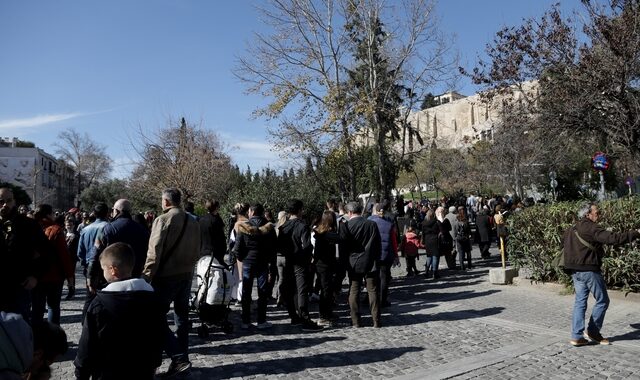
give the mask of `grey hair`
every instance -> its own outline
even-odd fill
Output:
[[[163,199],[167,199],[171,204],[173,206],[180,206],[181,200],[181,191],[176,188],[168,188],[163,191],[162,196]]]
[[[592,206],[596,205],[596,203],[590,202],[586,202],[581,204],[579,209],[578,210],[577,214],[579,219],[583,219],[584,218],[590,213]]]
[[[361,214],[363,209],[362,205],[360,203],[353,201],[355,202],[350,202],[346,204],[345,209],[348,212],[350,212],[354,214]]]

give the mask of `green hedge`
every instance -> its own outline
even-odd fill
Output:
[[[562,202],[551,205],[539,205],[528,208],[509,218],[510,234],[508,247],[509,261],[517,268],[528,268],[532,273],[532,279],[539,281],[557,281],[571,287],[571,280],[568,275],[552,267],[551,261],[561,249],[563,231],[575,223],[580,202]],[[605,246],[605,257],[603,261],[603,274],[608,287],[619,289],[629,292],[640,292],[640,247],[634,243],[617,247]],[[633,197],[602,202],[600,206],[601,213],[599,223],[604,227],[616,232],[640,228],[640,198]]]

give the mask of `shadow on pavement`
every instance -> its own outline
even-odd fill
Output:
[[[500,314],[504,309],[504,307],[493,307],[480,310],[471,309],[437,313],[431,314],[418,314],[396,315],[392,315],[382,320],[384,326],[405,326],[415,324],[419,324],[436,321],[447,321],[466,320]]]
[[[640,323],[635,323],[637,324],[630,324],[631,329],[632,328],[636,330],[634,330],[622,335],[609,337],[611,338],[609,339],[614,342],[616,341],[633,340],[640,340]]]
[[[193,368],[192,373],[193,377],[204,379],[216,379],[257,376],[266,375],[289,374],[301,372],[313,368],[330,368],[359,365],[392,360],[410,352],[417,352],[425,349],[421,347],[400,347],[398,348],[369,349],[354,351],[348,353],[342,352],[328,353],[299,357],[266,360],[258,362],[249,362],[223,365],[211,368]],[[339,377],[339,371],[334,376]]]
[[[326,342],[337,341],[341,341],[346,339],[346,337],[316,337],[312,338],[293,338],[269,340],[263,340],[259,342],[251,342],[227,344],[219,344],[190,348],[190,352],[206,355],[221,355],[244,354],[249,354],[262,353],[274,351],[291,350],[301,349],[319,345]]]
[[[82,319],[82,312],[81,310],[78,314],[66,315],[61,316],[60,321],[61,325],[68,324],[80,324]]]

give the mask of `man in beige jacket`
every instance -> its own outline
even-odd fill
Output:
[[[175,315],[174,319],[177,330],[177,338],[167,324],[165,350],[171,361],[168,371],[163,377],[171,377],[176,374],[187,371],[192,367],[188,357],[188,321],[190,288],[194,265],[199,258],[200,246],[200,232],[198,222],[187,214],[180,206],[181,202],[181,192],[177,189],[171,188],[163,191],[162,196],[162,202],[163,214],[156,218],[153,223],[143,275],[151,284],[168,312],[173,301]]]

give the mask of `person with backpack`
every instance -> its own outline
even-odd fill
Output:
[[[455,225],[455,243],[461,270],[467,270],[472,268],[471,249],[471,228],[465,216],[465,211],[464,207],[459,207],[458,210],[457,219]],[[466,257],[467,264],[466,267],[464,261]]]

